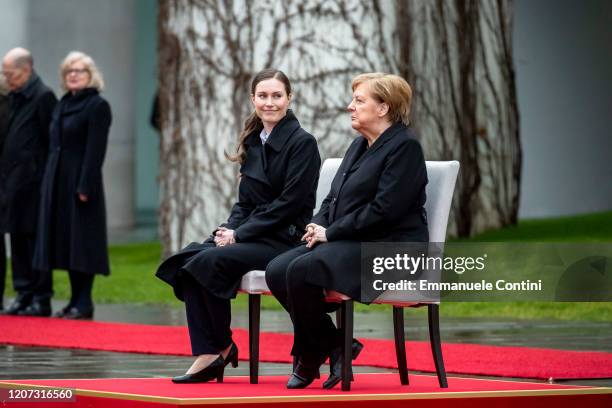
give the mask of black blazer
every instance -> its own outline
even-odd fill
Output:
[[[330,192],[322,204],[321,209],[311,221],[327,228],[326,234],[328,241],[346,240],[367,241],[428,241],[428,231],[424,204],[426,200],[425,188],[428,180],[422,149],[411,130],[399,122],[388,128],[368,149],[366,138],[358,137],[350,146],[332,182]]]
[[[25,233],[30,234],[35,232],[39,201],[39,191],[47,154],[51,114],[57,102],[55,95],[42,81],[34,71],[30,78],[23,88],[9,94],[10,106],[10,112],[7,131],[0,156],[0,231],[12,233]]]
[[[246,139],[247,157],[240,169],[241,176],[238,201],[233,206],[228,221],[223,226],[235,230],[235,242],[247,242],[256,240],[264,236],[271,237],[276,235],[281,238],[298,242],[303,234],[305,226],[311,218],[316,199],[316,190],[321,159],[318,150],[316,139],[302,128],[293,113],[289,110],[286,116],[275,127],[263,146],[258,131],[254,132]]]

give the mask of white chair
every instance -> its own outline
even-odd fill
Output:
[[[254,384],[258,384],[260,315],[261,295],[272,295],[265,279],[265,270],[252,270],[243,276],[239,290],[241,292],[249,295],[249,345],[250,383]],[[332,181],[343,159],[335,158],[325,160],[321,168],[319,178],[316,194],[316,208],[314,212],[315,214],[330,190]]]
[[[456,160],[448,162],[426,162],[428,177],[426,209],[428,214],[430,242],[445,242],[448,218],[459,164]],[[261,295],[271,295],[265,280],[265,271],[253,270],[243,276],[240,287],[240,291],[249,295],[249,341],[250,363],[250,382],[255,385],[258,381],[258,372]],[[418,307],[426,304],[403,301],[395,294],[385,292],[373,303],[393,304],[393,313],[396,353],[401,384],[408,384],[408,374],[406,361],[403,307]],[[351,350],[353,331],[353,300],[342,294],[334,291],[327,291],[327,301],[342,302],[337,321],[344,331],[343,352],[344,356],[342,390],[350,390]],[[428,303],[428,310],[430,339],[440,386],[445,389],[447,385],[441,349],[439,330],[439,306],[435,303]],[[338,169],[342,159],[326,159],[321,169],[317,191],[317,211],[330,189],[332,181]]]
[[[440,388],[448,388],[441,347],[439,324],[439,303],[435,301],[419,302],[414,302],[413,298],[407,298],[406,293],[401,291],[386,291],[371,303],[378,304],[389,304],[393,306],[393,318],[396,355],[401,385],[409,384],[406,357],[403,307],[428,306],[428,324],[431,348]],[[448,220],[459,167],[459,161],[436,162],[428,161],[426,165],[429,180],[426,189],[427,200],[425,206],[427,212],[429,236],[429,242],[441,244],[445,242]],[[343,357],[342,376],[342,391],[350,391],[351,367],[352,363],[351,352],[353,333],[353,300],[341,293],[334,291],[327,291],[326,300],[332,302],[341,302],[341,307],[339,311],[338,324],[343,330],[343,336],[342,353]]]

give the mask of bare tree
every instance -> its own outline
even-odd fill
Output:
[[[459,2],[447,4],[442,1],[395,2],[378,0],[295,0],[256,2],[245,0],[160,0],[159,28],[160,102],[162,136],[160,156],[160,231],[166,254],[176,250],[191,240],[202,240],[224,219],[234,198],[238,176],[238,167],[224,159],[224,151],[233,151],[243,122],[251,111],[249,81],[254,73],[265,67],[277,67],[288,72],[294,87],[294,108],[303,125],[317,137],[323,157],[341,156],[354,135],[344,112],[350,98],[350,79],[358,73],[376,71],[400,73],[410,80],[416,90],[414,122],[421,133],[428,159],[460,159],[463,168],[455,216],[459,234],[474,232],[474,220],[482,218],[480,228],[512,222],[516,215],[511,208],[514,200],[518,203],[518,183],[520,179],[520,147],[518,143],[518,119],[511,54],[511,14],[506,1],[484,5],[474,2]],[[508,151],[518,147],[518,157],[507,157]],[[506,179],[508,167],[519,172]],[[488,211],[496,215],[479,215]],[[500,21],[505,32],[499,32]]]
[[[467,236],[482,230],[516,223],[518,211],[522,157],[519,133],[519,117],[512,49],[512,2],[508,0],[484,1],[472,0],[452,1],[438,0],[411,2],[396,0],[398,15],[399,70],[413,85],[415,91],[414,122],[423,138],[428,159],[458,159],[462,163],[453,212],[453,231],[460,236]]]

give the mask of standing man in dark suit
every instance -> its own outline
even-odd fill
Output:
[[[58,100],[51,89],[46,86],[33,69],[33,59],[31,53],[23,48],[15,48],[8,52],[2,60],[2,71],[10,90],[9,96],[10,110],[7,135],[0,156],[0,190],[2,194],[0,205],[0,232],[10,234],[13,283],[17,296],[13,303],[7,307],[5,314],[20,314],[36,316],[49,316],[51,312],[50,301],[52,294],[51,273],[35,271],[32,266],[39,203],[40,199],[39,192],[49,144],[49,126],[52,112]]]
[[[4,77],[0,74],[0,153],[2,151],[7,129],[9,112],[8,89]],[[3,298],[5,286],[6,270],[6,253],[4,232],[0,232],[0,311],[3,311]],[[0,189],[0,201],[1,203],[2,192]],[[0,160],[0,168],[2,168],[2,164]]]

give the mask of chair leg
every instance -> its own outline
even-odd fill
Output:
[[[341,312],[341,324],[343,333],[342,348],[343,363],[342,364],[342,383],[341,387],[342,391],[350,391],[352,367],[352,350],[353,328],[353,299],[342,301]]]
[[[442,352],[439,325],[439,305],[435,304],[430,304],[428,307],[428,320],[430,340],[432,352],[437,374],[440,387],[444,389],[448,387]]]
[[[249,362],[250,384],[258,384],[258,370],[259,348],[260,324],[260,314],[261,294],[249,294]]]
[[[341,308],[340,308],[335,311],[336,318],[336,325],[338,329],[341,329],[342,327],[342,319]]]
[[[408,385],[409,383],[407,364],[405,342],[404,317],[402,307],[393,306],[393,319],[394,333],[396,356],[397,364],[400,377],[400,381],[402,385]]]

